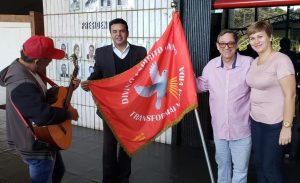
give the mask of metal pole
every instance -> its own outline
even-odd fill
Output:
[[[211,182],[212,183],[216,182],[214,180],[214,179],[212,171],[210,162],[207,150],[206,145],[204,138],[202,129],[198,113],[197,109],[194,109],[195,114],[197,122],[198,128],[200,133],[200,137],[202,142],[203,149],[204,151],[207,164],[210,176]]]
[[[258,21],[259,14],[257,6],[255,9],[255,12],[254,17],[255,15],[255,20],[253,21]]]
[[[288,38],[289,36],[289,28],[290,14],[290,6],[287,6],[286,23],[285,21],[285,37]]]
[[[198,128],[199,128],[200,136],[202,143],[202,144],[204,151],[206,160],[208,167],[210,177],[211,181],[211,183],[215,183],[211,167],[210,161],[209,159],[207,150],[206,145],[204,139],[202,128],[201,126],[199,117],[197,109],[194,109],[195,114],[197,122]],[[176,2],[173,0],[171,3],[171,8],[172,6],[174,13],[177,9],[177,2]]]

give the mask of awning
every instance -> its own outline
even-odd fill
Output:
[[[236,8],[263,7],[281,6],[296,5],[300,5],[300,0],[215,0],[213,4],[213,9],[225,9]]]

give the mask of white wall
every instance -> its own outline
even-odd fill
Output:
[[[20,56],[20,52],[22,45],[23,42],[31,36],[31,27],[30,23],[18,22],[0,22],[0,50],[1,55],[0,66],[0,70],[1,70],[10,64],[12,61]],[[0,88],[0,104],[4,104],[5,102],[5,88],[1,87]]]
[[[59,49],[63,42],[67,47],[68,56],[72,54],[74,45],[77,44],[80,46],[80,57],[79,62],[81,70],[79,73],[82,80],[84,80],[89,76],[88,67],[94,64],[94,60],[88,60],[86,57],[88,46],[92,44],[96,47],[100,47],[111,43],[110,35],[108,27],[109,21],[115,18],[122,18],[128,22],[129,32],[129,37],[128,41],[133,44],[144,46],[148,51],[157,40],[158,40],[166,28],[171,19],[172,10],[170,6],[172,0],[124,0],[120,1],[116,0],[95,0],[93,6],[86,7],[87,0],[79,0],[79,6],[72,8],[71,4],[74,0],[43,0],[44,12],[45,34],[55,40],[56,47]],[[72,104],[77,108],[80,113],[80,118],[77,122],[73,122],[73,124],[90,128],[98,129],[102,130],[103,126],[102,121],[95,113],[96,107],[91,97],[90,93],[85,92],[77,88],[72,98]],[[65,63],[68,67],[69,74],[73,71],[71,62],[67,59],[63,59],[51,63],[47,70],[48,76],[60,85],[68,85],[68,78],[61,78],[59,74],[61,65]],[[171,143],[171,127],[166,132],[156,139],[156,141],[169,144]]]
[[[1,59],[0,70],[1,70],[12,62],[14,59],[19,57],[21,48],[23,42],[31,36],[31,27],[30,23],[18,22],[0,22],[0,40]]]

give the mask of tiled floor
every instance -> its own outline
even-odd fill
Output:
[[[132,162],[132,173],[130,179],[131,183],[209,183],[210,180],[202,148],[196,148],[166,145],[158,143],[153,143],[142,150],[135,155]],[[63,183],[92,183],[101,182],[102,172],[101,164],[102,158],[102,132],[80,127],[73,127],[73,142],[71,148],[62,152],[63,158],[65,162],[67,171],[63,179]],[[27,167],[22,162],[19,157],[8,150],[5,140],[5,112],[0,109],[0,183],[24,183],[29,182],[28,179]],[[300,183],[300,159],[298,154],[293,160],[285,159],[285,174],[287,178],[285,183]],[[213,168],[213,172],[216,177],[216,167],[213,158],[213,146],[211,143],[208,148]],[[254,183],[255,177],[252,164],[250,162],[248,183]],[[300,153],[299,148],[299,142],[296,143],[294,149]]]

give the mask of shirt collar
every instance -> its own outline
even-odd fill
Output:
[[[239,58],[238,60],[238,58],[240,54],[238,53],[235,54],[234,62],[232,64],[232,69],[233,69],[240,66],[241,65],[240,60]],[[224,64],[221,56],[219,56],[220,58],[216,63],[216,67],[219,67],[224,68]]]
[[[122,52],[116,47],[114,43],[112,43],[113,50],[117,50],[116,49],[121,53],[124,53],[126,51],[130,48],[130,44],[127,42],[126,48],[122,51],[124,52]]]

